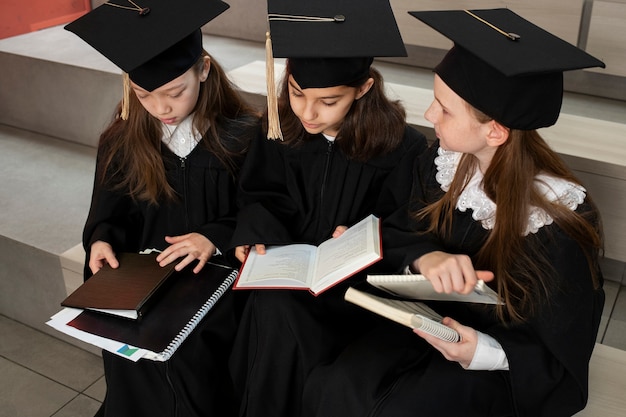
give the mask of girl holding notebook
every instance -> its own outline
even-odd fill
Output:
[[[596,338],[604,301],[599,259],[602,243],[599,214],[585,188],[535,130],[555,124],[559,114],[563,91],[563,71],[604,65],[598,60],[537,27],[507,9],[410,13],[456,43],[435,70],[434,100],[424,115],[434,126],[438,141],[417,160],[411,209],[404,208],[388,218],[382,232],[388,262],[399,270],[423,274],[439,292],[468,293],[481,278],[497,292],[502,304],[488,305],[457,302],[433,302],[428,304],[445,317],[443,323],[460,333],[460,342],[447,342],[416,330],[416,334],[390,321],[371,327],[329,363],[318,367],[308,376],[304,415],[329,417],[350,415],[385,416],[571,416],[585,407],[588,387],[588,365]]]
[[[267,4],[273,56],[288,58],[277,101],[280,131],[274,123],[277,119],[269,106],[267,131],[253,142],[241,172],[240,207],[233,241],[242,262],[251,246],[261,253],[266,245],[284,245],[294,243],[318,244],[331,238],[339,226],[352,226],[372,213],[382,218],[389,210],[376,208],[380,191],[390,174],[404,157],[412,160],[426,145],[425,138],[406,124],[404,107],[386,97],[381,74],[371,65],[375,56],[403,56],[405,49],[387,0],[371,0],[357,2],[270,0]],[[285,290],[253,290],[246,305],[231,361],[236,385],[242,392],[242,416],[299,416],[304,379],[312,365],[323,360],[343,338],[357,329],[352,326],[363,313],[342,301],[344,285],[340,284],[315,297],[307,291]]]
[[[106,2],[67,27],[124,70],[124,96],[112,122],[101,135],[98,150],[97,165],[91,206],[84,230],[83,241],[86,252],[86,280],[106,263],[115,269],[120,265],[116,254],[154,249],[161,251],[156,260],[162,267],[175,262],[175,270],[189,268],[198,274],[208,261],[227,249],[233,231],[236,212],[235,190],[238,172],[250,139],[259,127],[258,117],[240,97],[218,64],[203,49],[201,27],[230,7],[221,1],[183,1],[151,0],[148,5],[141,2]],[[225,362],[236,326],[236,315],[231,293],[227,293],[167,362],[158,362],[142,359],[135,363],[108,352],[102,352],[108,393],[98,415],[115,417],[132,416],[229,416],[236,407]]]

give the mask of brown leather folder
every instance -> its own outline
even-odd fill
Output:
[[[111,268],[108,264],[90,278],[64,300],[61,305],[67,307],[86,309],[137,319],[146,313],[151,303],[157,296],[159,291],[164,285],[174,270],[176,261],[162,268],[156,261],[157,254],[118,253],[119,267],[115,269]]]

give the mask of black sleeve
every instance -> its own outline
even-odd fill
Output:
[[[132,240],[138,236],[142,226],[141,214],[130,197],[121,191],[114,189],[111,181],[100,181],[105,176],[100,171],[100,160],[98,156],[96,164],[96,171],[89,213],[83,231],[83,244],[86,254],[84,273],[84,278],[88,279],[92,275],[88,265],[89,263],[91,245],[97,241],[105,241],[118,251],[132,251],[138,243]]]
[[[247,157],[241,169],[238,193],[238,204],[237,225],[231,243],[231,247],[249,244],[261,243],[268,244],[282,244],[291,242],[290,233],[282,219],[286,219],[295,214],[297,208],[289,196],[285,182],[286,169],[282,151],[282,144],[265,138],[262,132],[252,141]]]
[[[426,253],[437,250],[443,250],[443,244],[432,234],[423,234],[428,226],[427,220],[417,221],[414,214],[419,210],[442,196],[443,192],[437,184],[434,176],[436,171],[434,160],[437,154],[438,143],[435,143],[412,162],[408,161],[403,161],[404,166],[398,166],[403,173],[403,178],[391,178],[384,196],[397,209],[384,219],[382,228],[384,257],[383,262],[384,267],[390,271],[399,272],[414,260]],[[411,174],[404,174],[410,170]]]
[[[549,225],[538,233],[550,233],[545,250],[554,269],[557,284],[548,303],[544,303],[526,324],[507,327],[499,325],[485,331],[499,341],[506,353],[509,362],[511,387],[516,408],[519,416],[569,416],[583,408],[586,403],[588,394],[588,365],[595,343],[604,302],[604,291],[600,288],[594,288],[588,260],[581,246],[558,229],[556,225]]]

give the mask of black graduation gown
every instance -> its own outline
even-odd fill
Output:
[[[389,213],[377,209],[379,194],[385,181],[403,158],[414,158],[426,148],[425,137],[413,129],[407,126],[402,143],[393,151],[365,162],[350,160],[332,143],[321,134],[297,146],[289,146],[260,137],[253,143],[241,172],[240,209],[233,241],[234,245],[261,243],[269,244],[287,244],[297,242],[316,244],[328,239],[338,224],[350,226],[372,213],[384,218]],[[245,308],[231,361],[236,387],[242,391],[242,414],[250,416],[298,416],[304,378],[310,369],[346,340],[352,330],[349,324],[353,317],[362,315],[362,311],[343,302],[343,292],[346,284],[340,284],[316,297],[305,291],[272,290],[252,291]]]
[[[556,274],[557,286],[548,305],[542,305],[536,315],[524,324],[509,324],[508,328],[497,320],[492,307],[460,303],[430,303],[436,310],[493,337],[502,345],[509,362],[509,371],[468,371],[449,361],[409,330],[390,321],[381,321],[342,352],[332,364],[318,367],[308,378],[305,399],[305,415],[326,417],[352,415],[367,416],[569,416],[582,409],[587,402],[588,382],[588,364],[595,342],[604,301],[604,290],[593,288],[589,265],[581,247],[552,223],[526,238],[540,242]],[[398,268],[434,249],[475,256],[488,233],[472,216],[471,209],[466,212],[455,211],[451,238],[442,240],[411,234],[405,208],[388,218],[383,227],[383,240],[387,262]],[[416,176],[415,197],[423,196],[428,202],[440,198],[443,192],[434,178],[436,168],[433,162],[437,145],[422,155]],[[586,210],[584,203],[578,210]]]
[[[157,206],[131,199],[124,191],[111,189],[110,184],[95,183],[90,210],[83,234],[83,240],[88,260],[91,243],[100,240],[110,243],[116,252],[128,251],[135,252],[152,248],[163,250],[168,246],[163,237],[198,232],[207,237],[222,251],[226,251],[235,225],[236,207],[236,183],[232,176],[217,158],[203,146],[201,142],[186,158],[180,158],[163,145],[161,152],[166,169],[167,180],[179,197],[176,201],[164,202]],[[236,329],[236,304],[232,292],[228,291],[168,361],[162,362],[141,359],[135,363],[105,351],[103,353],[107,392],[100,414],[108,417],[139,416],[230,416],[236,408],[226,361]],[[245,148],[258,128],[250,120],[239,125],[233,122],[221,139],[232,150]],[[86,266],[85,278],[90,276],[90,269]]]
[[[186,157],[181,159],[164,145],[161,151],[168,181],[179,197],[176,201],[161,202],[157,205],[135,200],[122,191],[95,183],[92,198],[90,210],[83,233],[83,239],[88,260],[91,244],[99,240],[110,243],[116,252],[134,252],[153,248],[162,250],[169,246],[165,240],[165,236],[176,236],[192,232],[200,233],[210,239],[219,249],[224,250],[228,247],[235,226],[236,204],[236,186],[232,177],[215,156],[204,148],[201,143]],[[86,278],[91,275],[86,264]]]

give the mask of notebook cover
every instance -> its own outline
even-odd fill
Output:
[[[158,254],[118,253],[119,267],[115,269],[111,268],[108,264],[86,281],[60,304],[67,307],[86,309],[90,308],[122,310],[135,310],[140,315],[144,314],[148,301],[166,281],[173,271],[175,263],[172,263],[165,267],[160,267],[156,260]]]
[[[194,274],[191,268],[185,268],[182,272],[173,272],[171,283],[152,305],[149,311],[139,320],[135,321],[86,310],[67,324],[80,330],[158,353],[164,350],[190,321],[202,306],[229,276],[234,270],[220,265],[208,263],[203,268],[199,274]]]
[[[497,293],[493,290],[484,282],[479,280],[472,292],[468,294],[450,293],[439,293],[435,291],[430,281],[421,274],[412,274],[408,275],[367,275],[367,282],[374,286],[395,296],[411,300],[431,300],[494,304],[500,303]]]

